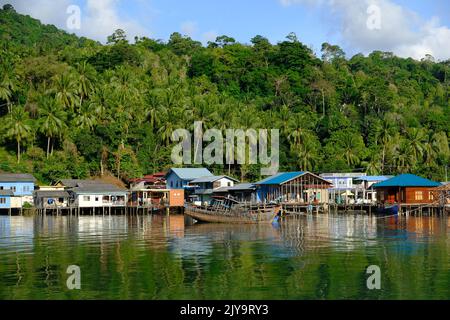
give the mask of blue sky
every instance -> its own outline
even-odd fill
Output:
[[[104,42],[107,35],[112,33],[115,28],[124,28],[131,39],[137,34],[166,40],[175,31],[188,35],[205,43],[219,35],[225,34],[233,37],[241,42],[248,43],[251,38],[258,34],[265,36],[274,43],[282,41],[289,32],[294,31],[301,41],[318,52],[323,41],[338,44],[350,55],[360,52],[368,53],[374,50],[392,51],[401,56],[410,56],[419,59],[428,53],[441,60],[450,58],[450,0],[316,0],[192,0],[188,1],[172,0],[12,0],[0,0],[0,3],[12,3],[18,11],[29,14],[47,23],[53,23],[59,27],[67,29],[65,22],[68,16],[65,10],[70,4],[77,4],[81,10],[81,30],[67,30]],[[381,26],[378,30],[370,30],[365,26],[369,15],[367,11],[370,5],[378,6]]]

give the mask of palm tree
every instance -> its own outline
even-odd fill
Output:
[[[95,69],[85,61],[77,64],[77,70],[78,74],[77,76],[78,88],[77,90],[80,97],[80,105],[82,104],[84,99],[89,96],[93,89],[93,82],[95,78]]]
[[[378,129],[376,143],[382,145],[382,151],[381,168],[381,172],[384,173],[384,169],[386,156],[386,149],[391,138],[391,130],[392,128],[390,122],[385,118],[382,122],[380,127]]]
[[[96,119],[96,114],[93,109],[96,107],[93,103],[89,103],[85,102],[80,107],[75,119],[75,125],[80,128],[89,130],[90,131],[93,129],[96,123],[97,117]]]
[[[146,117],[152,128],[153,129],[157,128],[161,122],[161,118],[162,114],[166,111],[164,107],[160,104],[160,101],[157,95],[153,94],[149,94],[146,101],[147,105],[146,112]]]
[[[296,148],[303,144],[306,138],[309,134],[309,130],[304,127],[303,123],[303,119],[301,115],[300,114],[296,114],[295,116],[290,119],[289,120],[287,125],[288,133],[287,137],[290,143],[291,147],[292,148]]]
[[[15,139],[17,144],[17,163],[20,163],[21,157],[21,145],[22,141],[29,137],[32,131],[30,126],[28,123],[29,118],[28,114],[23,107],[19,107],[12,108],[11,116],[11,120],[8,124],[6,135],[7,137]]]
[[[297,147],[298,149],[296,150],[299,167],[301,171],[313,170],[317,163],[319,159],[318,146],[314,142],[311,137],[306,136],[303,143]]]
[[[412,145],[411,145],[410,141],[403,139],[399,143],[395,157],[395,162],[397,167],[397,171],[401,173],[405,173],[409,171],[412,167],[414,162],[415,162],[414,153],[415,152]]]
[[[52,98],[47,97],[41,99],[39,105],[39,129],[47,138],[47,159],[53,151],[54,139],[62,134],[66,126],[65,121],[66,114],[62,109],[61,104],[56,100]],[[50,144],[51,146],[51,153],[50,150]]]
[[[13,78],[9,73],[8,70],[6,70],[3,78],[0,83],[0,100],[2,100],[6,101],[6,104],[8,108],[8,109],[9,114],[12,110],[11,104],[11,98],[15,89],[15,82]]]
[[[407,137],[409,145],[411,149],[411,153],[414,158],[414,161],[417,161],[423,156],[426,137],[426,133],[423,129],[413,128],[408,130],[407,131]]]
[[[344,157],[346,161],[349,166],[356,165],[360,162],[360,161],[357,150],[357,146],[355,142],[354,136],[348,134],[343,136],[343,140],[341,142],[344,153]]]
[[[67,73],[66,73],[55,76],[53,86],[50,90],[50,92],[55,94],[55,97],[63,106],[72,110],[75,104],[77,93],[77,86],[72,76]]]

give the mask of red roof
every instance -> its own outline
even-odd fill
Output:
[[[165,183],[165,177],[166,173],[164,172],[158,172],[158,173],[146,175],[145,174],[143,178],[135,178],[129,179],[130,182],[134,182],[137,183],[141,182],[152,183],[162,182]]]

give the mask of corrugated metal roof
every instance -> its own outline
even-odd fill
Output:
[[[226,178],[233,181],[237,182],[239,181],[231,177],[223,175],[219,176],[209,176],[197,178],[191,181],[191,183],[201,183],[210,182],[214,182],[221,179]]]
[[[36,197],[45,198],[69,198],[69,194],[67,191],[59,190],[52,191],[46,190],[41,190],[43,191],[37,190],[35,193]]]
[[[376,181],[384,181],[392,177],[386,176],[364,176],[362,177],[356,178],[355,180],[371,182]]]
[[[173,168],[171,169],[170,169],[167,175],[168,175],[172,172],[176,174],[180,179],[185,180],[193,180],[201,177],[212,176],[214,175],[207,169],[205,168]]]
[[[437,187],[441,185],[440,183],[411,174],[403,174],[392,178],[385,181],[380,182],[372,186],[373,188],[394,187]]]
[[[0,173],[0,182],[35,182],[36,180],[33,175],[29,174],[17,173]]]
[[[213,190],[213,193],[225,193],[229,191],[230,189],[230,187],[220,187],[218,188]]]
[[[95,184],[89,184],[78,187],[72,188],[73,192],[80,194],[90,194],[88,193],[95,194],[123,194],[127,193],[127,190],[123,189],[111,184],[101,183],[97,183]]]
[[[230,191],[236,191],[255,190],[256,188],[256,186],[254,184],[250,183],[241,183],[229,188]]]
[[[300,171],[298,172],[289,172],[279,173],[275,175],[268,178],[262,180],[254,184],[259,185],[279,185],[305,174],[305,172]]]

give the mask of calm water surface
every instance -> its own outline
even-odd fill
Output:
[[[188,224],[184,216],[172,216],[52,217],[16,217],[0,216],[0,299],[450,299],[450,218],[419,217],[379,219],[367,216],[305,216],[289,219],[277,227],[270,225],[244,225]],[[366,267],[377,264],[381,269],[381,290],[369,291],[366,286]],[[78,265],[81,269],[81,290],[68,290],[66,286],[68,265]]]

